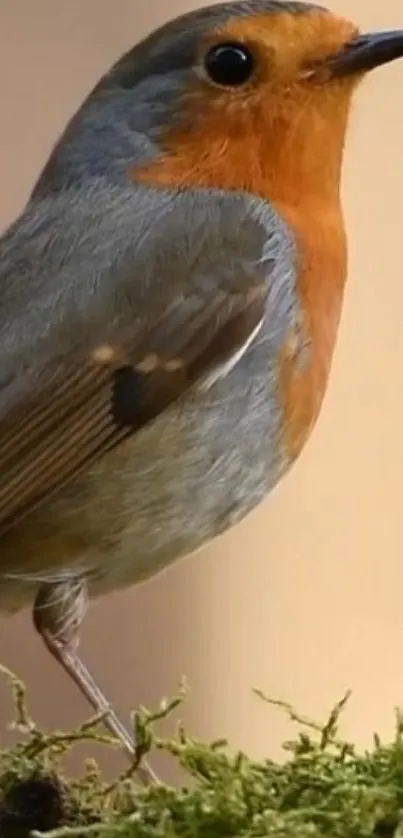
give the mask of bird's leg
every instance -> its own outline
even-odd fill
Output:
[[[120,740],[127,755],[133,760],[134,746],[132,739],[78,655],[79,631],[86,612],[88,599],[86,581],[81,579],[42,583],[36,597],[33,610],[33,619],[35,627],[49,651],[72,679],[97,713],[108,711],[104,723],[111,733]],[[138,769],[138,775],[145,785],[159,780],[147,763],[143,762]]]

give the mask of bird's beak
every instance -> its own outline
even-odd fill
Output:
[[[393,30],[360,35],[343,48],[343,50],[328,59],[325,63],[327,69],[333,79],[358,74],[363,74],[373,69],[403,56],[403,30]]]

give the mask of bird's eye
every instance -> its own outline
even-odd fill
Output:
[[[255,68],[255,62],[254,57],[248,47],[243,44],[232,42],[227,42],[213,45],[207,53],[204,60],[204,67],[210,79],[217,85],[228,87],[238,87],[248,82]]]

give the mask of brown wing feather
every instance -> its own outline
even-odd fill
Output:
[[[118,335],[109,353],[101,351],[62,368],[48,381],[43,381],[34,394],[12,408],[0,423],[0,535],[64,484],[72,479],[102,455],[148,423],[205,376],[230,358],[244,345],[263,317],[266,293],[262,286],[257,286],[244,293],[226,294],[218,292],[213,302],[200,301],[192,306],[178,303],[135,340],[124,340]]]

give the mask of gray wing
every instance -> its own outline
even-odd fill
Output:
[[[185,193],[177,195],[99,185],[93,184],[84,198],[81,193],[59,194],[30,207],[0,243],[0,534],[99,457],[151,421],[190,388],[214,376],[237,358],[256,332],[264,316],[272,286],[271,279],[284,256],[284,236],[274,216],[263,220],[260,213],[245,197]]]

